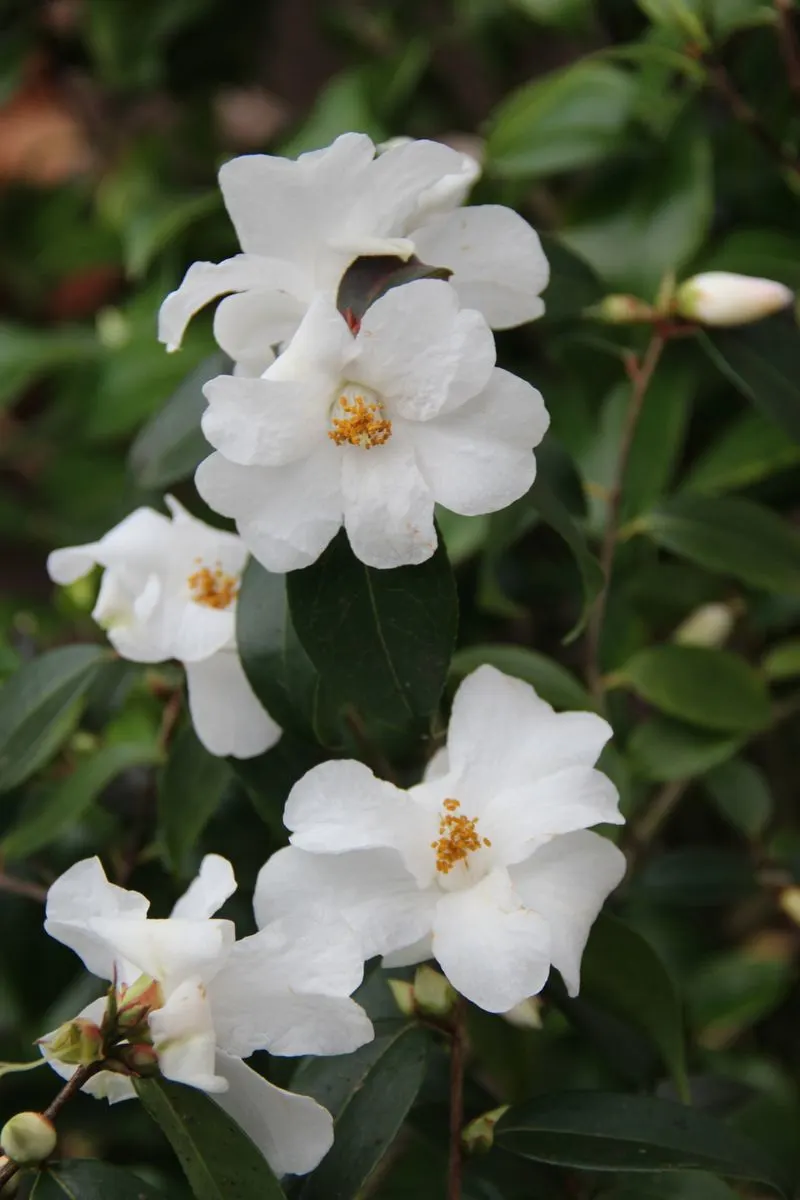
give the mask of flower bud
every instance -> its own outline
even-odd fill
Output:
[[[687,617],[675,631],[672,640],[679,645],[698,646],[712,648],[718,648],[726,642],[735,623],[736,615],[730,606],[723,603],[709,603],[699,607]]]
[[[787,286],[775,281],[720,271],[699,274],[681,284],[675,295],[674,310],[680,316],[711,326],[735,326],[757,321],[781,310],[792,302],[794,294]]]
[[[38,1040],[37,1044],[41,1046],[45,1055],[67,1065],[84,1066],[102,1060],[104,1056],[103,1034],[100,1029],[94,1022],[81,1018],[77,1018],[72,1021],[64,1024],[52,1034]]]
[[[526,1030],[540,1030],[542,1026],[541,1003],[538,997],[531,997],[522,1001],[509,1010],[502,1014],[504,1019],[515,1028]]]
[[[388,979],[388,985],[400,1012],[405,1016],[410,1017],[415,1014],[415,1010],[414,989],[412,984],[402,980],[394,979]]]
[[[618,294],[612,294],[606,296],[601,302],[584,310],[584,315],[604,323],[613,324],[622,324],[650,322],[657,318],[658,312],[651,305],[632,295]]]
[[[440,1018],[449,1015],[457,1003],[458,994],[446,978],[432,967],[423,964],[416,970],[413,986],[414,1001],[417,1011],[425,1015]]]
[[[800,887],[792,886],[783,889],[780,893],[779,900],[780,907],[783,911],[795,924],[800,925]]]
[[[41,1113],[29,1111],[19,1113],[10,1119],[0,1131],[0,1142],[4,1152],[10,1160],[21,1166],[38,1163],[47,1158],[55,1149],[57,1138],[55,1129],[51,1121]]]
[[[156,1075],[159,1071],[159,1065],[158,1054],[152,1045],[145,1043],[133,1043],[118,1047],[114,1052],[114,1059],[128,1072],[147,1077]]]
[[[487,1112],[467,1124],[462,1133],[462,1143],[466,1151],[471,1154],[488,1152],[492,1147],[494,1139],[494,1130],[497,1123],[510,1106],[504,1105]]]
[[[149,976],[143,974],[130,986],[121,985],[117,992],[116,1027],[119,1031],[131,1030],[142,1024],[152,1010],[162,1007],[164,1003],[164,996],[160,984]]]

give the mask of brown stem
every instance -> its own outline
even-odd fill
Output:
[[[609,511],[600,559],[604,583],[595,601],[588,625],[586,643],[586,675],[593,695],[599,699],[604,694],[599,657],[600,645],[618,537],[624,479],[632,445],[646,393],[664,348],[665,339],[662,333],[654,332],[641,360],[631,360],[628,365],[633,385],[621,437],[614,479],[608,495]]]
[[[778,40],[781,51],[786,67],[788,84],[791,91],[795,96],[800,96],[800,44],[793,16],[795,9],[793,0],[775,0]]]
[[[357,743],[363,759],[376,775],[394,784],[398,782],[397,776],[390,763],[379,747],[374,744],[369,736],[359,713],[352,707],[348,707],[344,715],[345,721],[353,734]]]
[[[689,780],[680,780],[667,783],[658,791],[637,822],[630,826],[630,842],[627,848],[628,870],[630,870],[634,862],[649,845],[678,804],[689,787]]]
[[[465,1008],[463,999],[459,999],[453,1014],[451,1031],[450,1090],[450,1128],[447,1200],[461,1200],[462,1190],[462,1169],[463,1163],[462,1132],[464,1121],[464,1095],[465,1023]]]
[[[52,1122],[67,1102],[97,1073],[104,1068],[104,1062],[94,1062],[87,1065],[78,1067],[72,1076],[47,1108],[42,1115]],[[19,1165],[8,1159],[0,1169],[0,1189],[15,1176],[19,1169]]]
[[[0,869],[0,892],[21,896],[34,900],[40,903],[45,903],[47,896],[47,889],[38,884],[9,875]]]
[[[752,133],[764,148],[782,167],[794,173],[800,171],[800,163],[775,137],[756,111],[736,88],[730,76],[724,67],[718,64],[711,64],[709,68],[708,76],[712,85],[728,106],[734,118]]]

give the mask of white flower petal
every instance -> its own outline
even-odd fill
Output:
[[[203,390],[209,406],[202,418],[202,429],[207,441],[232,462],[242,465],[278,466],[304,458],[327,438],[327,412],[331,396],[312,381],[303,382],[221,376],[206,384]]]
[[[261,705],[245,676],[238,654],[230,650],[223,651],[201,661],[185,664],[190,712],[197,736],[211,754],[246,759],[263,753],[277,743],[282,731]]]
[[[387,969],[394,969],[418,964],[427,961],[433,957],[432,931],[411,944],[393,952],[383,956],[382,966]]]
[[[433,517],[435,501],[417,466],[412,447],[394,434],[387,443],[368,449],[348,446],[342,447],[342,488],[345,527],[353,552],[366,565],[381,569],[424,562],[435,553],[437,538]]]
[[[368,174],[368,188],[364,200],[377,233],[385,234],[405,232],[404,226],[413,217],[418,218],[426,203],[434,204],[444,199],[434,190],[447,180],[448,199],[455,203],[458,195],[463,192],[468,184],[464,177],[474,175],[461,153],[441,143],[427,140],[410,140],[396,144],[378,156],[370,166]]]
[[[206,984],[223,966],[235,939],[235,929],[230,921],[217,919],[205,921],[177,919],[153,920],[128,920],[117,918],[94,917],[90,922],[90,928],[116,950],[117,956],[134,964],[140,972],[159,981],[167,995],[185,980],[196,977]]]
[[[390,415],[398,414],[409,420],[424,421],[455,408],[480,392],[490,379],[496,358],[494,342],[490,329],[479,313],[459,308],[457,295],[446,282],[434,280],[419,280],[390,290],[366,310],[356,341],[357,357],[353,365],[354,377],[388,399]]]
[[[412,233],[419,257],[426,263],[450,268],[454,273],[450,282],[458,293],[462,305],[480,311],[492,328],[503,330],[540,317],[545,307],[540,295],[549,281],[549,266],[537,234],[520,215],[509,208],[495,205],[460,208],[449,214],[436,217]]]
[[[452,511],[468,516],[493,512],[507,506],[527,492],[535,478],[536,466],[532,450],[541,440],[549,421],[540,393],[521,379],[496,368],[488,385],[480,394],[451,413],[422,424],[408,424],[419,467],[436,501]]]
[[[63,548],[52,551],[47,557],[47,570],[50,577],[54,582],[60,585],[68,585],[82,578],[91,571],[97,561],[98,543],[88,543],[84,545]]]
[[[221,1092],[227,1089],[228,1081],[215,1073],[216,1040],[211,1010],[204,987],[199,979],[187,979],[174,990],[162,1007],[151,1012],[148,1019],[154,1047],[158,1054],[160,1070],[166,1078],[211,1093]]]
[[[589,831],[578,831],[556,838],[510,871],[514,886],[525,904],[539,913],[550,926],[552,963],[562,974],[570,996],[578,995],[580,977],[580,963],[590,929],[608,895],[622,880],[626,870],[625,856],[609,840]]]
[[[306,566],[315,561],[342,526],[341,466],[336,447],[331,442],[308,459],[279,468],[242,467],[230,462],[217,452],[198,466],[195,480],[198,492],[214,510],[236,519],[239,532],[251,553],[267,570],[280,573]]]
[[[169,646],[170,655],[187,665],[196,665],[203,660],[208,660],[233,643],[235,632],[235,617],[232,609],[218,609],[206,604],[192,602],[187,594],[186,602],[165,606],[163,614],[164,622],[163,643]]]
[[[433,782],[448,775],[450,770],[448,750],[446,745],[439,748],[432,756],[426,765],[423,778],[423,783]]]
[[[291,844],[309,852],[332,853],[369,848],[389,848],[403,850],[418,823],[416,809],[406,793],[387,781],[380,780],[362,763],[351,760],[332,760],[311,768],[292,788],[284,809],[284,824],[292,833]]]
[[[311,1098],[277,1088],[249,1067],[239,1058],[217,1051],[216,1073],[228,1080],[230,1090],[214,1098],[216,1103],[243,1129],[262,1153],[276,1174],[305,1174],[315,1168],[333,1144],[333,1121],[328,1111]]]
[[[272,347],[288,341],[294,334],[304,314],[305,305],[292,294],[281,290],[266,291],[250,290],[226,296],[219,304],[214,315],[214,337],[224,352],[238,364],[246,364],[253,374],[260,375],[270,366],[275,357]]]
[[[540,915],[524,907],[506,872],[497,869],[471,888],[446,894],[439,900],[434,921],[433,952],[449,981],[461,994],[486,1011],[502,1014],[527,997],[540,991],[549,975],[551,948],[548,924]]]
[[[51,886],[47,895],[45,931],[52,937],[72,949],[83,961],[88,971],[102,978],[111,979],[114,971],[114,949],[100,933],[90,926],[96,913],[105,912],[109,919],[139,923],[146,918],[150,902],[139,893],[118,887],[108,881],[99,859],[95,857],[78,862],[61,875]]]
[[[543,716],[552,714],[552,707],[539,697],[531,686],[523,681],[504,674],[492,666],[483,665],[466,677],[457,690],[453,702],[447,738],[447,747],[451,771],[461,774],[478,759],[502,768],[510,748],[529,741],[532,729]]]
[[[259,873],[254,899],[256,919],[262,926],[279,916],[304,916],[311,922],[315,919],[312,910],[319,905],[339,914],[347,921],[359,939],[362,958],[368,959],[397,947],[406,946],[429,933],[437,893],[420,889],[396,852],[388,850],[372,850],[338,854],[311,854],[291,846],[273,855]]]
[[[177,901],[172,910],[171,917],[188,920],[203,920],[210,919],[236,891],[237,885],[232,866],[228,860],[216,854],[209,854],[204,856],[197,875],[181,898]]]
[[[329,404],[335,400],[334,391],[339,385],[347,365],[356,356],[357,344],[345,320],[336,307],[333,297],[323,291],[313,297],[299,327],[290,342],[265,374],[266,379],[282,381],[315,381],[324,391],[326,387],[330,391]]]

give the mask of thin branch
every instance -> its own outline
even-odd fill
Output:
[[[47,896],[47,889],[41,885],[9,875],[4,871],[0,870],[0,892],[26,897],[40,903],[45,903]]]
[[[624,480],[631,450],[646,393],[665,346],[665,338],[661,332],[654,332],[641,361],[631,360],[629,368],[633,386],[622,432],[614,480],[609,490],[609,511],[600,559],[604,580],[602,588],[595,601],[588,625],[586,643],[586,669],[587,679],[594,696],[600,698],[603,693],[602,673],[600,667],[600,646],[618,537]]]
[[[447,1195],[447,1200],[461,1200],[462,1190],[462,1174],[463,1160],[462,1133],[464,1121],[464,1095],[465,1023],[465,1007],[463,999],[459,999],[453,1014],[451,1031],[450,1090],[450,1132]]]
[[[726,103],[735,119],[753,135],[781,167],[796,175],[800,170],[800,161],[775,137],[756,111],[736,88],[730,76],[724,67],[718,64],[709,64],[708,77],[713,87]]]
[[[690,785],[690,780],[680,780],[667,783],[656,793],[651,803],[646,807],[638,821],[630,823],[630,843],[627,849],[628,866],[629,872],[635,860],[649,846],[666,821],[670,817]]]
[[[800,96],[800,43],[793,15],[795,8],[793,0],[775,0],[775,4],[777,19],[777,30],[779,45],[787,69],[787,82],[792,93],[796,96]]]

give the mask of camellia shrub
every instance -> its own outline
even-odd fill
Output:
[[[317,14],[247,3],[87,1],[18,12],[0,124],[6,247],[0,261],[1,524],[8,581],[0,655],[0,901],[5,945],[0,968],[0,1194],[35,1200],[400,1200],[718,1200],[796,1195],[800,1178],[797,1022],[800,897],[797,742],[800,725],[800,360],[795,289],[800,281],[800,28],[792,0],[464,1],[443,16],[390,4]],[[270,83],[302,33],[309,96],[282,100]],[[343,58],[320,92],[312,50]],[[279,48],[266,65],[252,53],[273,37]]]

